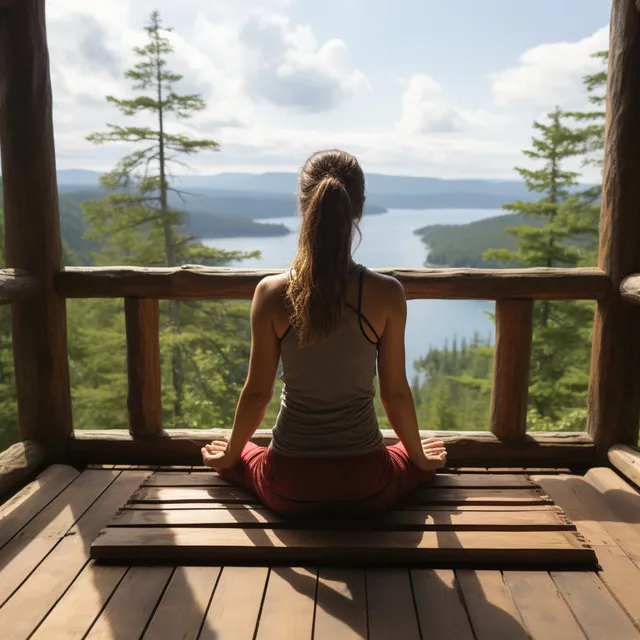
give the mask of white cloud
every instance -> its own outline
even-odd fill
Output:
[[[397,129],[402,132],[423,134],[428,133],[450,133],[473,127],[483,128],[497,123],[503,118],[482,110],[471,110],[462,108],[446,95],[440,84],[432,78],[426,75],[419,74],[411,77],[402,96],[402,114],[396,125]]]
[[[309,25],[295,25],[286,17],[275,14],[254,16],[245,24],[240,35],[240,40],[250,54],[250,60],[246,70],[245,85],[250,94],[263,98],[275,105],[297,109],[308,112],[319,112],[333,108],[355,93],[372,89],[368,80],[360,70],[352,68],[349,64],[347,46],[343,40],[333,39],[320,46]]]
[[[584,104],[584,90],[582,86],[582,80],[585,75],[599,71],[602,63],[593,57],[594,53],[608,48],[609,27],[603,27],[590,36],[575,42],[560,42],[540,45],[526,51],[520,57],[517,66],[510,67],[491,75],[492,89],[495,105],[505,106],[523,102],[546,109],[551,108],[557,104],[564,107],[575,106],[576,100]]]

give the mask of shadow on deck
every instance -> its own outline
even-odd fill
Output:
[[[559,473],[530,474],[564,511],[597,554],[600,571],[488,570],[440,568],[353,568],[241,566],[103,566],[89,559],[90,546],[100,531],[150,473],[150,469],[120,468],[88,469],[80,473],[68,466],[52,466],[0,507],[0,626],[3,638],[233,638],[309,638],[338,640],[342,638],[492,638],[640,638],[640,495],[609,469],[593,469],[583,476]],[[265,542],[265,529],[252,528],[253,540]]]

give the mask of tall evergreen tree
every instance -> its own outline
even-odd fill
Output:
[[[508,210],[534,217],[544,222],[543,227],[523,226],[506,230],[518,239],[518,249],[514,251],[497,249],[486,252],[485,257],[490,260],[516,261],[529,267],[545,267],[576,266],[581,263],[583,254],[579,240],[592,232],[593,222],[580,206],[572,189],[578,182],[579,173],[564,169],[567,160],[583,153],[587,134],[583,131],[576,131],[565,125],[565,115],[557,108],[548,115],[548,122],[534,122],[534,128],[540,135],[532,140],[532,149],[523,151],[525,155],[539,165],[533,169],[517,167],[529,191],[542,195],[538,201],[519,201],[503,206]],[[566,408],[575,402],[576,394],[582,397],[586,391],[588,372],[588,347],[585,341],[585,328],[591,315],[589,308],[572,302],[553,303],[542,301],[535,306],[530,396],[530,403],[539,416],[553,420],[558,418]],[[577,349],[585,355],[577,361],[574,357]]]
[[[206,107],[199,94],[179,94],[177,86],[183,77],[168,70],[168,57],[173,52],[167,29],[162,25],[159,13],[154,11],[146,27],[147,43],[134,49],[138,61],[125,75],[139,93],[132,98],[106,97],[123,115],[137,119],[133,125],[107,125],[107,131],[90,134],[87,139],[96,144],[125,143],[134,149],[100,180],[107,193],[104,199],[83,202],[83,212],[89,224],[87,237],[100,246],[94,257],[96,264],[129,264],[172,267],[182,264],[222,264],[248,254],[224,252],[206,246],[184,233],[184,213],[174,205],[186,198],[172,178],[175,167],[186,167],[181,158],[198,152],[218,150],[219,144],[212,139],[194,137],[169,129],[169,118],[185,120]],[[165,389],[164,400],[171,398],[172,406],[164,421],[177,427],[184,422],[185,404],[201,413],[199,420],[203,426],[217,426],[230,420],[229,410],[220,413],[220,386],[232,397],[246,370],[248,326],[247,304],[241,303],[203,303],[190,305],[173,301],[161,305],[163,371],[169,366],[170,390]],[[87,392],[87,410],[92,409],[96,388],[108,406],[114,406],[119,385],[108,377],[95,377],[83,364],[82,353],[90,355],[95,348],[92,332],[97,331],[98,318],[113,329],[110,357],[124,348],[120,306],[107,302],[91,307],[84,319],[95,315],[96,324],[88,322],[75,329],[82,345],[75,362],[81,381],[78,397]],[[118,367],[117,379],[122,380]]]

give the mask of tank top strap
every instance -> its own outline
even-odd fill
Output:
[[[366,339],[373,344],[378,345],[380,341],[380,337],[371,323],[362,312],[363,287],[364,285],[364,276],[366,269],[365,265],[358,264],[359,274],[358,299],[357,314],[361,331]],[[365,329],[364,325],[365,323],[375,338],[375,340],[372,340]]]

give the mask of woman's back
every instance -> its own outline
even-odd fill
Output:
[[[378,334],[362,310],[365,269],[358,266],[356,272],[358,294],[356,304],[345,303],[337,328],[324,340],[301,346],[295,329],[290,326],[281,340],[281,353],[284,385],[281,401],[281,408],[273,433],[273,449],[285,455],[322,457],[327,456],[354,455],[369,453],[383,445],[373,402],[376,369]]]

